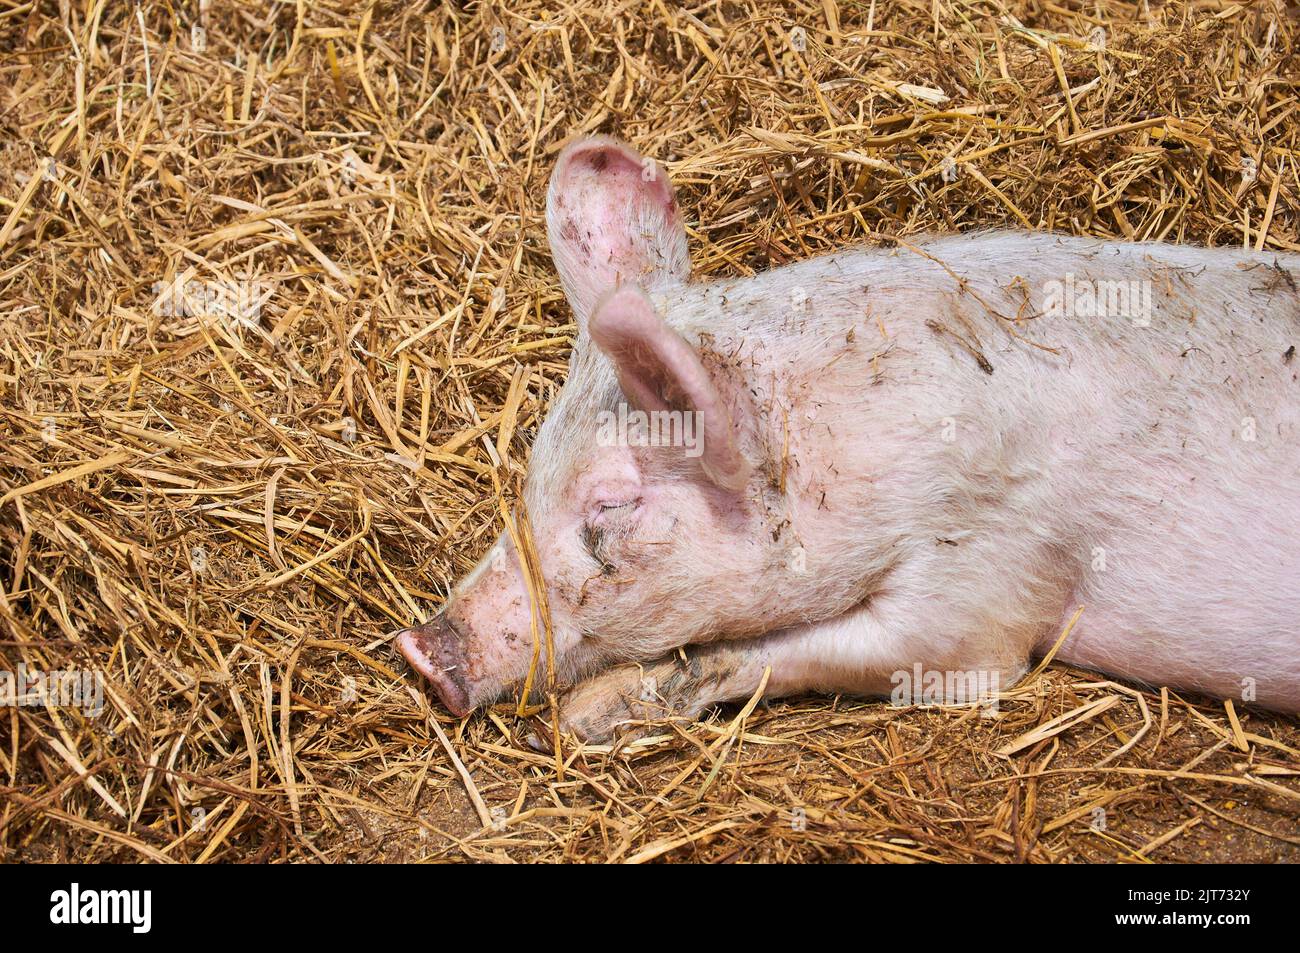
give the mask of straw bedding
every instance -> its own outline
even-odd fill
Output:
[[[821,697],[719,711],[700,725],[669,724],[624,750],[562,748],[557,759],[523,743],[537,726],[507,706],[454,721],[387,644],[394,628],[428,616],[499,530],[538,424],[562,380],[574,328],[546,253],[541,197],[557,149],[572,135],[614,133],[664,162],[678,185],[699,273],[738,276],[846,243],[983,227],[1030,227],[1091,235],[1300,250],[1300,117],[1297,6],[1283,3],[943,0],[780,2],[244,3],[0,0],[0,669],[103,672],[104,708],[97,716],[50,699],[0,708],[0,859],[9,860],[243,862],[407,860],[576,861],[1055,861],[1294,860],[1300,857],[1300,731],[1296,719],[1114,683],[1052,664],[1007,694],[995,719],[968,709],[893,709],[883,702]]]

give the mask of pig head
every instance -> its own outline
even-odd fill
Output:
[[[686,642],[765,631],[783,612],[772,592],[772,611],[755,610],[771,567],[781,561],[759,526],[770,521],[771,447],[742,369],[702,346],[710,332],[697,316],[672,316],[666,303],[689,279],[690,264],[681,212],[664,169],[619,142],[598,136],[571,144],[560,154],[547,196],[547,228],[552,255],[578,328],[567,382],[536,437],[524,493],[552,618],[556,669],[567,682],[621,660],[656,657]],[[504,532],[474,571],[457,586],[443,610],[432,621],[400,632],[395,643],[412,665],[432,683],[447,708],[458,715],[493,700],[522,679],[537,657],[538,673],[547,671],[546,645],[535,645],[531,604],[518,551]]]

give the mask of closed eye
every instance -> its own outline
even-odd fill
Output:
[[[587,551],[600,566],[601,574],[607,576],[614,575],[616,570],[609,553],[611,538],[623,538],[631,526],[627,516],[635,512],[642,502],[640,496],[630,499],[597,503],[595,514],[581,529],[582,542]]]

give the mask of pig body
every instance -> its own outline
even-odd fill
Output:
[[[927,618],[918,642],[895,661],[941,657],[954,628],[991,639],[984,649],[949,661],[962,669],[1004,657],[1011,673],[1052,644],[1077,606],[1086,607],[1059,658],[1127,678],[1235,697],[1252,677],[1279,708],[1300,704],[1300,591],[1300,386],[1287,352],[1300,333],[1300,302],[1290,284],[1300,258],[1006,233],[944,239],[890,252],[861,249],[824,256],[751,279],[681,288],[664,306],[734,365],[749,366],[769,461],[782,460],[791,524],[781,530],[803,554],[808,601],[774,590],[769,612],[809,617],[831,597],[834,613],[872,602],[896,602],[900,615]],[[1067,283],[1080,290],[1119,280],[1150,291],[1150,312],[1110,315],[1045,312],[1038,291]],[[891,637],[884,652],[887,668],[900,646]]]
[[[1057,657],[1131,681],[1213,694],[1284,710],[1300,709],[1300,367],[1292,347],[1300,335],[1300,256],[992,232],[878,249],[850,248],[748,278],[691,284],[679,211],[663,171],[616,142],[597,138],[567,148],[553,177],[547,215],[553,253],[580,328],[567,383],[536,439],[525,492],[555,627],[556,662],[564,678],[580,682],[561,707],[566,727],[599,740],[630,719],[685,714],[765,688],[769,696],[815,691],[893,696],[913,672],[948,673],[941,701],[973,702],[975,687],[1008,689],[1083,607]],[[521,677],[534,651],[519,559],[505,535],[437,620],[402,633],[398,644],[457,713],[494,697]],[[629,406],[646,414],[689,415],[701,424],[703,445],[610,440],[603,426]]]

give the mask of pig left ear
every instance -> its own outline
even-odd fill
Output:
[[[689,276],[690,264],[684,227],[671,182],[661,165],[612,138],[600,136],[575,141],[561,152],[550,181],[547,199],[547,231],[553,259],[580,329],[586,324],[599,296],[622,282],[631,280],[647,288],[668,282],[685,281]]]
[[[700,460],[706,475],[718,487],[735,492],[743,491],[751,469],[739,450],[732,417],[695,349],[660,318],[646,294],[635,285],[624,285],[604,295],[595,305],[588,329],[593,341],[612,360],[622,391],[636,408],[647,412],[672,410],[698,413],[703,446]]]

